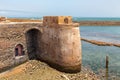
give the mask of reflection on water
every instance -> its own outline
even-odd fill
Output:
[[[105,73],[106,80],[108,80],[109,74],[109,68],[106,68],[106,75]]]

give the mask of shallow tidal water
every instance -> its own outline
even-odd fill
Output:
[[[80,30],[81,34],[80,32],[81,37],[92,40],[96,40],[101,41],[113,43],[119,43],[120,45],[120,26],[80,26]]]
[[[115,80],[117,80],[117,77],[120,77],[120,47],[108,46],[99,46],[83,41],[82,42],[82,62],[84,66],[88,66],[89,67],[96,73],[104,77],[105,75],[106,77],[106,56],[110,57],[109,58],[109,67],[107,71],[108,71],[108,75],[107,75],[109,79],[116,78]],[[96,40],[101,41],[115,43],[120,43],[120,27],[116,26],[109,26],[111,27],[107,26],[108,27],[100,26],[90,26],[86,27],[82,26],[80,28],[81,33],[81,37],[84,38],[92,40]]]

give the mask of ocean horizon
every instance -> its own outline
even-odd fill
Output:
[[[73,21],[120,21],[120,17],[73,17]]]
[[[72,16],[72,20],[75,21],[120,21],[120,17],[76,17]],[[18,17],[20,16],[16,17],[10,16],[7,18],[15,18],[28,19],[42,19],[43,17],[44,16],[37,17],[39,16],[33,17]]]

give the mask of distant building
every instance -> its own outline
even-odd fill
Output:
[[[5,17],[0,16],[0,22],[6,21],[8,19]]]

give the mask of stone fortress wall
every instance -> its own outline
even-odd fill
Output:
[[[72,17],[68,16],[46,16],[44,17],[43,18],[43,23],[37,22],[14,22],[2,23],[4,22],[0,21],[0,71],[2,71],[2,70],[16,65],[24,62],[30,59],[38,59],[44,61],[60,70],[68,72],[73,72],[80,71],[81,69],[81,63],[82,59],[81,50],[81,45],[79,28],[79,24],[75,23],[72,23]]]

